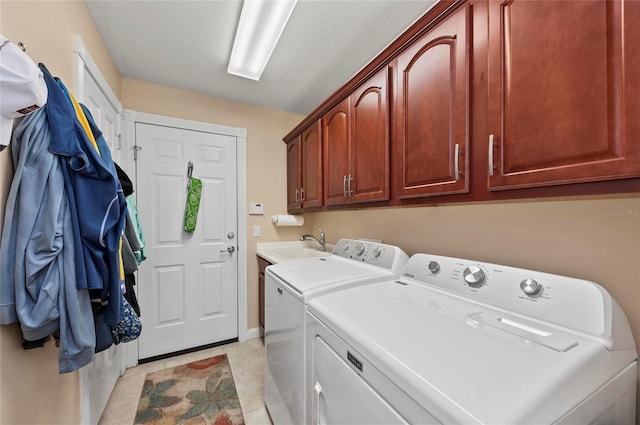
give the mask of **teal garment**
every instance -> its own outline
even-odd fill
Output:
[[[147,257],[145,246],[145,241],[138,210],[136,205],[134,195],[130,195],[126,197],[127,206],[130,218],[134,227],[137,238],[139,249],[134,250],[134,255],[139,266]]]
[[[185,211],[184,222],[184,229],[186,232],[193,233],[195,229],[201,196],[202,190],[202,180],[195,178],[190,178]]]

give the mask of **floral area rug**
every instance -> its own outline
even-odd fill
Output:
[[[226,353],[214,357],[147,374],[145,380],[137,410],[135,424],[156,425],[244,425],[244,420],[233,379],[228,359]]]

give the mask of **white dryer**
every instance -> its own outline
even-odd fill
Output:
[[[609,424],[631,425],[635,423],[637,354],[629,325],[623,312],[606,290],[592,282],[511,267],[431,255],[417,254],[411,257],[400,278],[351,289],[312,299],[308,309],[307,347],[310,365],[307,388],[313,424],[427,424],[446,423],[467,424]]]
[[[306,312],[308,302],[315,297],[352,287],[390,279],[397,278],[408,260],[408,256],[398,247],[374,242],[343,239],[337,243],[331,255],[327,257],[285,262],[267,267],[265,275],[265,347],[267,362],[265,382],[265,401],[274,425],[292,424],[299,425],[308,423],[310,416],[306,408],[305,385],[306,356],[305,348]]]

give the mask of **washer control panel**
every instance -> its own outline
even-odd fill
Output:
[[[473,302],[486,304],[529,316],[598,334],[603,332],[602,325],[608,307],[605,299],[610,296],[603,288],[593,282],[536,271],[463,259],[425,254],[415,254],[409,260],[401,276],[403,282],[419,284],[434,288],[440,291],[452,293],[461,298],[465,298]]]
[[[398,247],[376,242],[346,239],[342,239],[334,246],[333,254],[345,258],[385,268],[390,270],[400,263],[404,264],[408,260],[408,256]]]

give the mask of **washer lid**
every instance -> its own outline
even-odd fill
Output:
[[[383,269],[348,259],[344,259],[336,255],[317,259],[282,262],[268,267],[266,271],[278,277],[299,294],[303,294],[312,291],[320,291],[333,285],[385,280],[394,277],[392,273]]]
[[[509,316],[498,311],[411,282],[385,281],[334,293],[310,300],[309,311],[347,342],[361,355],[440,421],[458,423],[553,423],[637,358],[633,350],[608,351],[603,345],[583,337]],[[551,339],[545,341],[545,334],[553,335]]]

